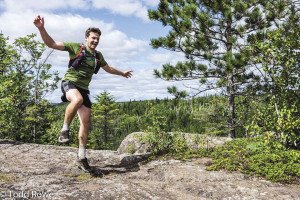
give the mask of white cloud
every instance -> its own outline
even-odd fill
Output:
[[[114,13],[126,16],[133,15],[139,18],[140,18],[146,22],[150,20],[148,18],[147,7],[143,5],[141,1],[133,0],[121,0],[123,1],[117,0],[93,0],[93,7],[100,9],[107,9],[113,12]]]
[[[129,37],[124,33],[116,29],[113,24],[89,18],[86,18],[79,15],[67,14],[58,15],[50,13],[41,13],[45,20],[45,26],[48,32],[54,40],[58,41],[77,42],[85,43],[84,33],[87,28],[93,26],[100,27],[102,34],[100,43],[98,49],[98,50],[102,50],[107,60],[112,60],[116,63],[122,63],[127,60],[132,56],[144,51],[148,46],[148,42]],[[39,40],[41,40],[39,33],[33,23],[33,20],[36,14],[32,11],[28,10],[26,12],[18,13],[5,12],[0,17],[0,30],[4,35],[9,36],[12,40],[18,37],[22,37],[28,34],[35,33],[38,35]],[[61,56],[67,54],[63,53],[59,54]],[[56,61],[56,64],[62,65]]]
[[[118,101],[152,99],[157,97],[161,98],[170,96],[167,92],[166,87],[174,84],[174,82],[167,82],[160,79],[155,79],[153,75],[153,68],[158,68],[163,64],[168,62],[172,63],[183,58],[183,56],[172,52],[163,52],[159,50],[152,50],[149,46],[149,41],[140,40],[128,35],[124,32],[118,30],[114,23],[110,23],[94,18],[82,16],[80,12],[74,12],[74,9],[92,9],[91,4],[87,5],[88,1],[83,0],[51,1],[51,2],[44,0],[39,1],[29,0],[20,1],[12,0],[0,0],[2,10],[0,14],[0,32],[12,39],[34,33],[38,34],[38,39],[41,40],[40,34],[33,24],[33,20],[38,13],[45,18],[45,27],[54,40],[59,41],[84,42],[84,33],[87,28],[93,26],[99,27],[103,31],[98,49],[102,51],[106,60],[111,64],[121,70],[134,70],[133,78],[127,79],[102,72],[94,76],[90,86],[91,92],[93,97],[105,90],[111,93]],[[158,1],[152,3],[144,1],[130,0],[114,1],[94,1],[99,4],[95,9],[108,9],[117,14],[124,15],[132,15],[146,20],[147,6],[153,6],[157,5]],[[49,60],[53,67],[53,71],[59,71],[62,78],[67,68],[68,56],[67,52],[54,51]],[[60,102],[60,87],[55,92],[47,97],[51,102]],[[60,14],[56,12],[59,8]],[[47,53],[51,50],[47,48]]]
[[[65,1],[59,0],[51,0],[51,2],[48,0],[38,0],[40,1],[32,0],[25,0],[21,1],[17,0],[3,0],[1,3],[1,7],[5,8],[8,12],[26,12],[27,10],[43,12],[54,11],[58,9],[67,11],[71,9],[85,10],[90,9],[106,9],[110,11],[115,14],[126,16],[132,15],[141,19],[146,22],[149,22],[148,15],[148,6],[153,7],[158,4],[159,0],[150,1],[142,0],[144,1],[134,0],[121,0],[123,1],[115,0],[63,0]]]
[[[139,69],[134,71],[132,78],[128,79],[118,76],[111,75],[106,73],[102,71],[94,77],[90,85],[91,95],[93,98],[105,90],[113,95],[117,101],[136,100],[154,99],[157,97],[161,98],[170,96],[167,91],[167,87],[173,85],[175,82],[167,82],[160,79],[154,78],[152,69]]]
[[[160,65],[167,64],[165,63],[175,64],[179,61],[181,61],[185,60],[184,54],[179,52],[161,51],[157,50],[157,53],[152,53],[147,56],[148,61],[149,61],[155,64]]]
[[[87,9],[89,6],[87,1],[83,0],[63,0],[65,1],[57,0],[51,0],[51,2],[48,1],[50,0],[38,0],[40,1],[32,0],[25,0],[21,1],[17,0],[4,0],[3,2],[3,6],[7,11],[12,12],[22,12],[27,10],[40,11],[48,11],[58,9]]]
[[[129,38],[127,35],[120,31],[116,30],[111,30],[108,34],[104,34],[103,37],[100,42],[100,49],[102,49],[105,56],[113,60],[119,60],[122,62],[127,61],[133,56],[144,51],[145,51],[146,48],[150,48],[148,46],[148,42],[146,41],[140,40],[133,38]]]
[[[90,26],[96,26],[101,28],[108,32],[113,29],[113,25],[99,20],[93,20],[89,18],[85,18],[79,15],[68,14],[64,14],[58,15],[46,12],[42,12],[41,15],[45,20],[45,26],[50,35],[56,40],[61,41],[73,41],[84,42],[84,31]],[[5,11],[0,17],[0,28],[3,33],[13,39],[17,37],[25,36],[25,35],[33,33],[37,33],[39,35],[36,27],[34,26],[33,21],[37,14],[38,13],[31,10],[27,10],[24,12],[13,12]]]
[[[145,5],[153,7],[155,7],[159,4],[160,0],[141,0],[143,1]]]

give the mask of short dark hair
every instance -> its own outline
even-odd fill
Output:
[[[99,34],[100,37],[101,33],[101,32],[99,28],[93,27],[91,27],[87,29],[85,33],[85,37],[87,37],[91,34],[89,33],[92,32]]]

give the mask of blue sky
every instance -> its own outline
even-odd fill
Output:
[[[0,0],[0,32],[12,39],[34,33],[38,34],[37,30],[32,22],[36,15],[42,15],[45,19],[45,28],[55,41],[84,42],[84,33],[87,28],[93,26],[98,27],[102,30],[102,35],[97,50],[101,51],[109,65],[121,70],[133,70],[133,77],[129,79],[109,74],[102,71],[93,77],[90,87],[92,99],[105,90],[115,97],[116,101],[140,100],[171,97],[167,92],[167,86],[176,85],[180,88],[185,88],[185,86],[194,85],[196,81],[188,82],[167,82],[160,79],[156,79],[153,75],[153,70],[161,68],[162,64],[167,63],[174,63],[185,58],[180,54],[161,49],[153,49],[150,45],[150,39],[166,35],[168,31],[168,27],[163,27],[161,23],[148,20],[147,13],[147,9],[155,9],[159,2],[158,0],[59,0],[21,0]],[[48,60],[52,65],[54,71],[59,71],[60,77],[62,77],[67,69],[68,55],[66,52],[55,51]],[[46,97],[52,102],[60,102],[60,90],[58,89]],[[41,40],[39,34],[37,40]],[[51,52],[48,48],[46,53]]]

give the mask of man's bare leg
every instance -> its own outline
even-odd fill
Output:
[[[88,163],[86,156],[86,147],[90,130],[91,122],[91,109],[83,105],[78,109],[77,113],[79,117],[80,121],[80,127],[78,137],[79,142],[78,159],[78,164],[79,168],[85,171],[89,171],[91,169]]]
[[[91,121],[91,109],[83,105],[78,109],[77,113],[79,117],[80,123],[80,127],[78,136],[79,142],[79,146],[81,146],[86,147],[86,145],[88,140],[88,136],[90,131]]]
[[[66,92],[66,97],[70,102],[65,111],[65,114],[63,127],[61,130],[61,134],[59,138],[59,142],[64,143],[68,142],[69,140],[69,133],[70,125],[77,111],[82,104],[83,100],[82,96],[78,90],[76,89],[70,89],[70,90]]]
[[[66,97],[70,102],[66,109],[65,113],[64,122],[70,124],[72,121],[77,112],[77,111],[81,106],[83,102],[83,100],[82,96],[78,90],[76,89],[71,89],[67,92],[66,93]]]

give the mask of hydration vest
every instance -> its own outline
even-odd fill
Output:
[[[86,47],[82,44],[81,43],[79,52],[77,53],[75,57],[69,60],[69,65],[67,66],[74,68],[76,70],[77,70],[79,66],[82,62],[83,58],[86,57]],[[95,50],[95,57],[94,55],[95,61],[94,74],[97,74],[100,68],[100,54],[99,52]]]

